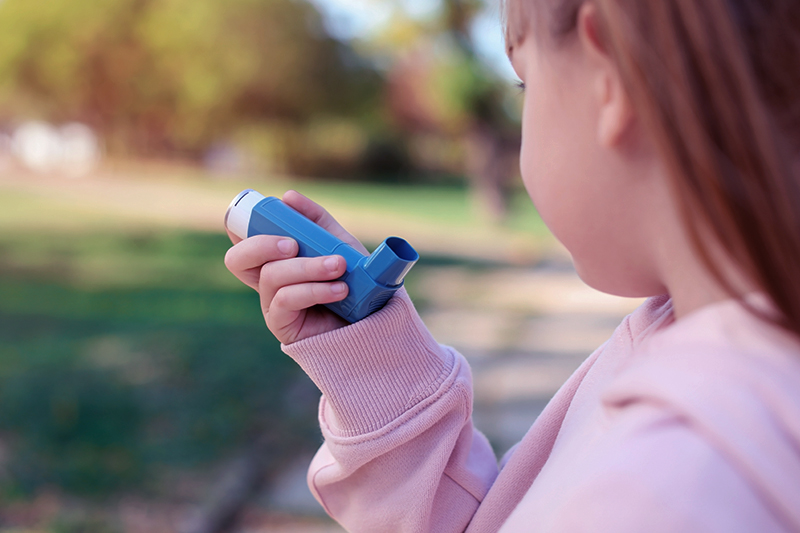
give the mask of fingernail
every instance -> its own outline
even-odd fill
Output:
[[[327,269],[332,272],[336,271],[338,268],[339,263],[339,259],[336,257],[330,257],[326,259],[325,258],[324,264]]]
[[[343,282],[338,282],[331,285],[331,291],[336,294],[340,294],[346,291],[346,284]]]
[[[281,239],[277,244],[279,251],[286,255],[288,255],[292,253],[294,249],[294,241],[290,239]]]

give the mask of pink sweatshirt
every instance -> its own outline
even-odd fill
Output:
[[[486,438],[471,425],[472,391],[470,369],[461,354],[437,344],[423,325],[407,296],[401,290],[383,310],[351,326],[285,346],[284,351],[299,363],[323,392],[319,414],[325,442],[311,464],[308,479],[312,492],[330,515],[351,532],[656,532],[800,532],[800,347],[796,341],[753,317],[733,300],[705,307],[675,322],[667,297],[652,298],[622,322],[609,341],[592,354],[557,393],[519,444],[498,463]]]

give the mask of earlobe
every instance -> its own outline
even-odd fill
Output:
[[[634,116],[633,108],[623,84],[618,68],[608,52],[607,43],[603,40],[599,28],[597,8],[594,4],[587,2],[579,10],[577,22],[577,27],[581,43],[589,59],[589,63],[595,71],[595,81],[594,92],[599,111],[597,127],[598,142],[603,146],[610,147],[618,144],[632,123]]]

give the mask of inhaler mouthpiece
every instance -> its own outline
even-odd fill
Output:
[[[378,283],[389,286],[393,286],[402,284],[405,276],[419,258],[417,252],[403,239],[396,237],[389,237],[381,243],[377,249],[370,255],[364,266],[364,270]]]

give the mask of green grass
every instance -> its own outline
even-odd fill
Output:
[[[272,453],[277,463],[318,445],[315,387],[284,354],[264,325],[256,293],[240,284],[223,266],[223,257],[230,244],[221,229],[221,218],[228,200],[244,186],[279,195],[292,186],[335,211],[354,213],[356,235],[378,217],[403,235],[403,227],[442,234],[438,238],[475,237],[488,244],[494,237],[475,214],[467,188],[452,186],[408,186],[262,180],[216,181],[197,175],[193,180],[163,178],[164,188],[221,199],[206,217],[220,228],[211,232],[149,218],[144,204],[122,214],[97,202],[66,200],[73,184],[50,181],[39,188],[22,181],[0,181],[0,418],[0,438],[9,448],[11,456],[0,476],[0,498],[25,497],[48,485],[68,493],[100,497],[133,491],[170,493],[158,480],[173,469],[204,468],[247,447],[264,436],[275,436]],[[547,239],[547,232],[523,192],[518,194],[504,231],[536,240]],[[413,295],[413,277],[439,262],[462,262],[461,258],[427,253],[408,280]],[[159,192],[162,177],[146,176],[141,182]]]
[[[100,497],[131,490],[159,491],[156,481],[165,469],[201,467],[226,457],[271,431],[286,435],[273,450],[276,460],[316,446],[315,411],[317,392],[294,364],[281,351],[263,323],[256,293],[242,286],[225,271],[220,260],[229,243],[222,235],[172,231],[161,234],[43,234],[34,239],[18,234],[0,236],[0,433],[10,446],[12,457],[7,466],[10,476],[0,477],[0,497],[30,495],[43,486],[56,486],[67,492]]]
[[[439,224],[445,224],[449,227],[461,226],[466,229],[487,223],[476,215],[476,210],[468,187],[459,185],[410,185],[307,182],[301,182],[296,185],[299,190],[325,204],[331,203],[355,210],[364,209],[378,210],[385,213],[431,224],[433,230]],[[502,225],[509,231],[525,232],[537,236],[548,233],[526,193],[522,190],[517,190],[513,195],[508,219]]]
[[[290,180],[268,176],[222,179],[199,172],[139,169],[139,171],[106,173],[89,180],[77,181],[51,179],[38,181],[32,177],[0,178],[0,232],[22,234],[34,238],[47,233],[63,234],[80,232],[121,234],[148,231],[160,233],[171,228],[222,232],[222,217],[229,202],[243,188],[251,187],[267,195],[280,195],[290,188],[295,188],[320,203],[345,225],[348,230],[370,247],[390,235],[402,235],[424,255],[483,257],[518,263],[533,260],[550,250],[555,243],[522,188],[513,193],[508,218],[500,224],[490,223],[482,217],[468,188],[457,184],[439,185],[375,184],[304,180]],[[97,271],[104,271],[103,265],[97,265]]]
[[[58,280],[89,289],[98,287],[137,288],[161,287],[190,291],[202,288],[223,288],[227,290],[246,290],[224,267],[223,258],[230,244],[226,235],[165,229],[160,231],[154,230],[94,233],[57,231],[30,233],[0,234],[0,261],[7,274],[20,278]]]

